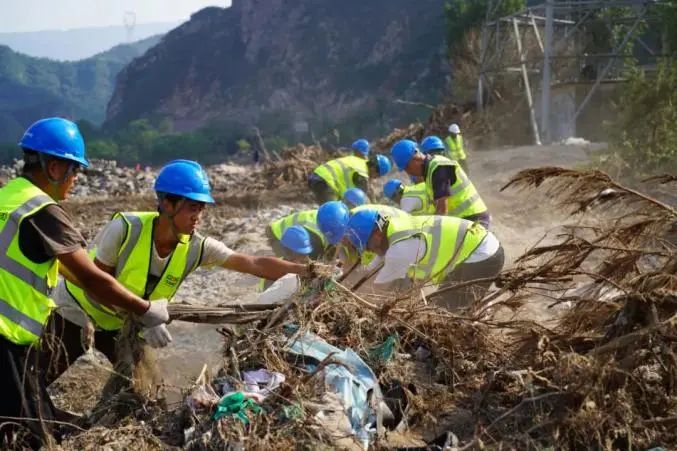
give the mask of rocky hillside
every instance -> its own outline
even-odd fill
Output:
[[[95,123],[103,122],[106,106],[114,87],[116,74],[128,63],[159,42],[160,36],[154,36],[132,44],[119,45],[105,52],[77,62],[60,62],[42,58],[34,58],[14,51],[8,47],[0,45],[0,142],[15,142],[27,126],[38,118],[46,116],[59,115],[76,119],[86,119]]]
[[[264,127],[273,121],[305,119],[314,130],[342,121],[379,122],[383,127],[412,109],[393,103],[396,98],[423,101],[434,99],[443,85],[445,77],[443,0],[341,0],[234,0],[231,8],[210,7],[194,14],[190,20],[166,35],[161,44],[127,66],[121,73],[107,112],[107,124],[117,126],[142,117],[170,117],[176,130],[191,130],[214,120]]]

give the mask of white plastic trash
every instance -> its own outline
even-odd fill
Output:
[[[298,276],[294,274],[287,274],[276,281],[267,289],[258,295],[257,302],[263,304],[269,304],[278,303],[286,300],[295,294],[296,294],[300,286],[300,282]]]

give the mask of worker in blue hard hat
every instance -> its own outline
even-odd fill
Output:
[[[37,350],[50,346],[50,331],[44,327],[55,306],[53,290],[60,272],[87,289],[100,303],[110,307],[114,306],[126,312],[145,327],[157,327],[168,321],[167,302],[161,299],[153,303],[126,289],[87,257],[85,240],[75,227],[71,218],[57,202],[67,198],[80,170],[89,166],[85,153],[85,144],[77,125],[66,119],[54,117],[37,121],[27,129],[20,141],[24,163],[21,175],[0,188],[0,384],[3,388],[0,416],[4,424],[0,430],[0,445],[37,448],[50,443],[49,435],[58,413],[52,404],[46,388],[45,370],[48,364],[40,359]],[[25,441],[11,442],[13,435],[24,437]]]
[[[174,160],[163,167],[156,179],[154,187],[157,197],[157,211],[117,213],[96,237],[90,256],[97,266],[110,274],[131,291],[155,304],[157,299],[171,299],[189,274],[199,267],[219,267],[273,280],[290,273],[307,276],[313,274],[310,265],[299,264],[273,257],[252,256],[236,252],[218,240],[203,235],[197,230],[206,206],[214,203],[207,174],[197,162],[186,160]],[[115,360],[115,342],[125,319],[117,309],[102,305],[75,281],[67,281],[57,286],[56,299],[61,308],[53,316],[54,329],[64,337],[62,346],[66,351],[58,356],[52,377],[57,377],[86,350],[76,337],[80,336],[81,331],[91,325],[95,327],[94,346],[110,359]],[[143,328],[141,335],[147,344],[153,347],[164,347],[173,340],[165,325]]]
[[[356,188],[351,188],[344,193],[343,197],[343,201],[347,206],[350,209],[360,206],[364,204],[368,201],[367,197],[363,190]]]
[[[320,205],[329,201],[342,199],[347,190],[353,188],[360,188],[364,193],[369,193],[369,179],[385,176],[392,168],[389,158],[381,154],[370,156],[368,160],[352,155],[331,160],[318,166],[309,177],[308,181],[309,187]]]
[[[311,251],[308,255],[311,260],[320,260],[325,258],[331,251],[331,245],[319,228],[317,223],[318,209],[311,209],[307,210],[297,211],[277,219],[270,223],[266,229],[266,235],[274,255],[284,258],[287,252],[282,241],[285,233],[289,228],[296,226],[303,228],[308,233],[311,246]]]
[[[428,215],[435,214],[435,205],[429,197],[426,190],[425,183],[422,182],[414,185],[404,185],[402,181],[398,179],[392,179],[385,183],[383,189],[384,195],[396,204],[402,210],[408,213],[416,216],[421,215]]]
[[[294,225],[285,230],[280,241],[284,249],[284,253],[283,258],[286,260],[299,263],[306,263],[308,258],[313,252],[313,248],[309,232],[303,227],[298,225]]]
[[[442,140],[437,136],[427,136],[421,141],[420,148],[421,152],[425,154],[432,155],[441,155],[445,156],[446,148]]]
[[[400,170],[404,170],[410,175],[423,178],[428,196],[433,200],[437,215],[460,217],[472,221],[478,221],[488,229],[491,219],[487,207],[473,184],[456,161],[447,158],[439,155],[427,155],[421,152],[416,143],[410,140],[400,140],[392,147],[391,152],[393,159]]]
[[[354,265],[359,259],[359,254],[345,235],[350,216],[365,209],[373,209],[377,211],[385,217],[397,217],[406,215],[406,213],[396,208],[384,205],[370,204],[365,204],[349,209],[343,202],[335,201],[324,203],[318,210],[317,217],[317,225],[330,244],[337,247],[337,256],[343,265]],[[366,266],[371,260],[372,256],[368,255],[360,260]]]
[[[352,215],[346,229],[346,235],[360,253],[373,252],[382,259],[383,265],[374,282],[374,287],[386,290],[409,288],[413,282],[441,284],[448,284],[481,279],[475,284],[448,291],[430,298],[446,307],[458,307],[468,305],[477,296],[481,297],[490,285],[489,279],[499,275],[504,263],[504,252],[497,238],[480,224],[449,216],[415,216],[385,217],[373,209],[366,209]]]
[[[368,141],[364,138],[360,138],[352,143],[351,147],[354,155],[361,158],[368,159],[370,150],[370,146]]]

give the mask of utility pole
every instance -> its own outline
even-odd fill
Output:
[[[551,60],[554,26],[553,22],[554,16],[554,0],[546,0],[545,5],[545,37],[543,45],[543,65],[541,87],[541,137],[545,143],[551,143],[550,124],[551,88]]]

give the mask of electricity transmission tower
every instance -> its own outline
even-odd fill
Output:
[[[529,111],[529,117],[534,143],[541,144],[575,135],[577,122],[602,85],[623,82],[623,69],[631,58],[639,60],[643,68],[650,70],[663,55],[657,48],[660,39],[650,26],[657,20],[658,8],[662,3],[657,0],[547,0],[510,15],[496,18],[504,0],[489,0],[481,35],[480,64],[476,98],[478,108],[482,108],[492,94],[495,82],[519,75]]]
[[[126,29],[126,42],[129,43],[133,42],[134,38],[134,31],[136,24],[136,13],[132,11],[126,11],[123,15],[123,23]]]

